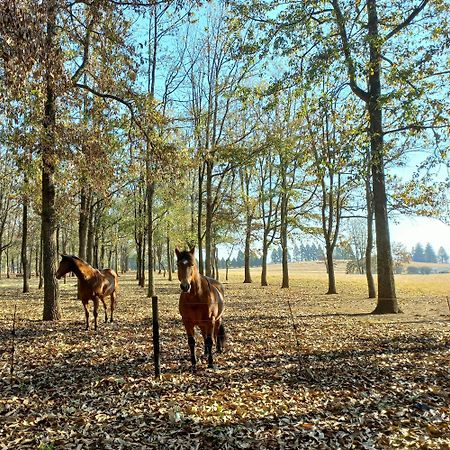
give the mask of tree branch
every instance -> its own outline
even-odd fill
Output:
[[[401,131],[411,130],[414,131],[418,131],[428,129],[433,129],[450,128],[450,124],[444,125],[425,125],[413,124],[409,124],[398,128],[385,131],[384,131],[383,135],[385,135]]]
[[[94,95],[104,99],[110,99],[114,100],[123,105],[126,106],[130,113],[132,121],[136,124],[139,129],[143,134],[148,141],[151,142],[150,137],[144,128],[141,123],[137,118],[132,103],[116,95],[107,93],[100,92],[93,88],[85,84],[76,82],[78,83],[74,83],[74,86],[86,90]]]
[[[422,11],[429,2],[429,0],[422,0],[422,1],[418,7],[414,9],[413,10],[407,18],[388,33],[384,39],[384,42],[388,40],[398,33],[412,22],[415,17]]]
[[[345,21],[338,0],[332,0],[332,3],[336,18],[336,22],[337,24],[342,45],[349,78],[349,84],[352,91],[361,99],[365,102],[368,102],[369,98],[368,93],[359,87],[357,83],[356,76],[356,72],[354,62],[351,54],[349,42],[347,32],[345,26]]]

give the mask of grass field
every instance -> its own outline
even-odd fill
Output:
[[[98,332],[84,330],[84,316],[81,304],[76,299],[74,278],[61,285],[61,302],[64,318],[58,322],[42,322],[42,294],[33,287],[31,294],[21,294],[19,279],[0,280],[0,449],[97,449],[196,448],[201,449],[252,448],[347,448],[384,449],[399,448],[450,449],[450,313],[446,298],[450,293],[450,274],[396,276],[397,292],[403,314],[376,316],[370,314],[376,301],[367,299],[364,275],[347,275],[338,266],[337,279],[339,295],[327,296],[323,263],[291,265],[291,289],[280,290],[280,269],[270,266],[269,287],[258,287],[259,271],[252,272],[254,284],[242,284],[242,270],[232,270],[226,286],[226,308],[225,323],[228,333],[226,353],[216,356],[217,369],[208,371],[205,360],[200,361],[197,375],[189,372],[189,351],[177,309],[179,285],[157,276],[160,310],[162,380],[153,378],[151,331],[151,306],[143,290],[137,287],[132,274],[120,276],[121,289],[115,323],[100,323]],[[11,377],[12,317],[16,304],[17,310],[14,362],[14,371]],[[200,337],[197,341],[199,354],[203,346]]]

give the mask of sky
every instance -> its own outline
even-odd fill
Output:
[[[424,246],[429,242],[433,247],[436,253],[441,245],[450,256],[450,226],[443,223],[436,219],[421,217],[407,217],[401,218],[395,222],[391,221],[390,226],[391,242],[400,242],[404,244],[409,251],[419,242]]]

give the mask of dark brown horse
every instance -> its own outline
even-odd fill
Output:
[[[113,315],[118,287],[118,276],[114,270],[110,269],[97,270],[81,259],[75,256],[61,255],[62,259],[56,273],[56,278],[59,279],[69,272],[73,272],[80,281],[79,288],[79,295],[85,310],[86,326],[87,331],[89,328],[89,321],[88,302],[92,299],[94,306],[94,328],[97,329],[97,321],[99,301],[103,303],[105,314],[105,322],[108,322],[107,309],[105,301],[105,297],[110,296],[110,322],[113,322]]]
[[[180,283],[180,287],[182,291],[179,302],[179,310],[188,338],[188,343],[191,355],[192,370],[195,371],[197,362],[195,352],[195,334],[194,329],[196,325],[199,328],[204,339],[205,351],[205,355],[208,359],[208,368],[214,368],[213,361],[212,348],[215,340],[218,353],[222,351],[225,339],[225,331],[222,321],[222,316],[224,308],[224,290],[222,284],[213,279],[200,274],[197,267],[194,254],[196,249],[194,247],[187,251],[180,251],[177,247],[175,251],[177,256],[178,276]]]

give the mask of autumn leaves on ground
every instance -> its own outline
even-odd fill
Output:
[[[450,290],[450,275],[402,275],[397,278],[398,297],[404,314],[373,317],[374,301],[366,299],[363,277],[338,273],[339,295],[325,296],[326,274],[305,270],[299,265],[294,268],[290,289],[280,290],[278,273],[273,271],[268,288],[241,283],[241,273],[236,270],[225,284],[227,305],[225,323],[229,335],[225,354],[216,355],[217,369],[211,372],[203,359],[195,376],[189,372],[189,351],[177,308],[179,283],[157,278],[160,313],[162,380],[155,382],[153,375],[151,333],[151,304],[130,274],[121,276],[121,289],[115,323],[100,323],[98,332],[84,330],[84,315],[80,302],[75,300],[75,279],[70,277],[60,290],[64,319],[58,323],[42,322],[42,294],[34,288],[30,294],[20,294],[20,280],[0,280],[0,449],[59,449],[232,448],[366,448],[450,448],[450,382],[450,312],[445,299]],[[12,338],[13,311],[17,304],[16,335]],[[10,377],[12,345],[15,349],[13,373]],[[201,352],[202,342],[199,337],[197,350]]]

